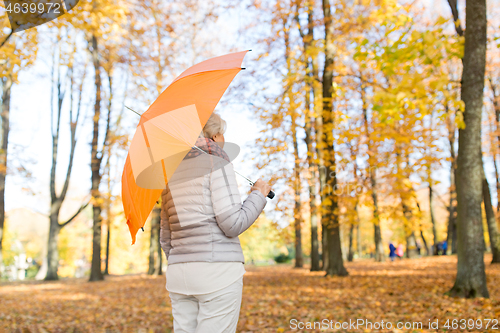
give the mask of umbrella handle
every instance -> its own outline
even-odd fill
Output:
[[[275,196],[275,192],[271,190],[268,194],[267,197],[271,199],[273,199]],[[249,182],[250,185],[253,186],[255,182]]]

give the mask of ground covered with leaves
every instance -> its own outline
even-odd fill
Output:
[[[349,277],[325,277],[323,272],[310,273],[308,269],[294,269],[288,265],[261,267],[248,266],[244,281],[244,292],[238,328],[238,332],[325,332],[329,331],[348,332],[417,332],[500,331],[500,265],[489,265],[490,256],[485,258],[490,299],[454,299],[444,295],[453,285],[456,272],[456,256],[449,256],[380,263],[366,260],[345,264],[349,272]],[[153,277],[145,275],[111,276],[104,281],[90,283],[83,279],[69,279],[53,282],[4,283],[0,285],[0,330],[10,332],[172,332],[171,304],[165,288],[165,276]]]

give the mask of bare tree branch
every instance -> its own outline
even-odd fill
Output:
[[[458,35],[463,37],[464,35],[464,30],[462,29],[459,17],[457,0],[448,0],[452,13],[454,21],[455,28]]]
[[[4,41],[0,44],[0,48],[3,47],[6,42],[10,39],[13,34],[14,31],[12,29],[11,31],[7,36]]]
[[[61,224],[60,223],[60,228],[62,228],[68,224],[84,209],[89,205],[90,201],[90,199],[86,204],[81,206],[78,210],[70,219],[65,222]]]

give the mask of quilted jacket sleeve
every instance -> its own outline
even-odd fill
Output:
[[[167,260],[168,260],[171,247],[171,236],[169,223],[168,218],[166,199],[166,188],[162,193],[161,213],[160,218],[161,216],[160,229],[160,244],[166,256]]]
[[[218,225],[227,237],[236,237],[242,233],[252,225],[258,217],[264,208],[267,202],[265,196],[258,190],[253,191],[242,204],[241,199],[237,185],[235,174],[232,164],[224,160],[215,164],[210,175],[210,188],[213,207]]]

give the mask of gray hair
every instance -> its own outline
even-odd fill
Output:
[[[210,117],[205,125],[203,129],[203,133],[206,138],[211,138],[215,135],[221,133],[219,134],[224,134],[226,130],[227,125],[225,120],[222,119],[218,114],[214,112]]]

